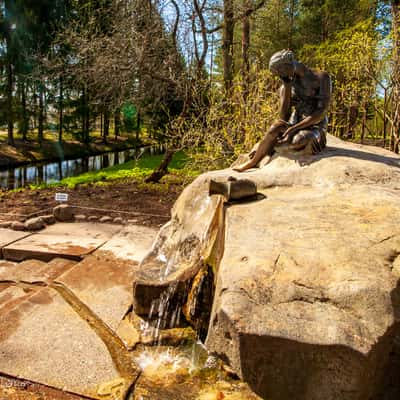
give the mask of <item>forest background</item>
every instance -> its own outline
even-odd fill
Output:
[[[239,154],[248,150],[261,138],[277,115],[279,80],[268,72],[268,60],[273,53],[284,48],[292,49],[300,60],[311,67],[328,71],[332,75],[334,94],[329,114],[329,133],[342,138],[385,147],[399,153],[400,136],[400,1],[355,0],[38,0],[0,0],[0,126],[7,138],[8,145],[15,146],[16,138],[41,144],[50,135],[63,146],[66,136],[88,144],[98,129],[104,143],[111,136],[132,136],[139,141],[143,135],[168,146],[163,165],[151,179],[160,180],[174,152],[184,149],[200,168],[227,166]]]

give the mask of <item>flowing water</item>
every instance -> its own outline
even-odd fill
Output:
[[[143,319],[139,317],[133,312],[130,317],[132,325],[139,331],[140,343],[133,352],[133,362],[142,371],[129,400],[261,400],[258,396],[252,392],[248,385],[241,381],[219,358],[209,353],[203,344],[197,337],[197,333],[188,325],[182,312],[182,305],[177,298],[178,283],[170,283],[159,297],[152,301],[148,315]],[[179,262],[174,256],[167,258],[159,248],[158,256],[161,266],[159,272],[155,274],[153,278],[162,282],[170,265]]]
[[[193,341],[176,347],[159,345],[155,346],[140,346],[135,350],[134,361],[140,368],[142,373],[129,400],[261,400],[258,396],[253,393],[248,386],[226,369],[221,360],[207,352],[201,342]]]
[[[99,155],[88,156],[70,160],[61,160],[56,162],[42,163],[34,163],[19,167],[2,170],[0,170],[0,188],[8,190],[21,188],[33,184],[52,183],[57,182],[65,178],[79,175],[86,172],[97,171],[107,167],[125,163],[130,160],[135,159],[145,154],[153,155],[162,153],[164,150],[163,146],[146,146],[138,148],[104,153]]]

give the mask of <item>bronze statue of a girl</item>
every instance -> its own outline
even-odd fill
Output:
[[[280,119],[273,123],[259,144],[256,150],[249,154],[250,160],[232,169],[241,172],[254,167],[267,155],[271,156],[275,150],[279,147],[294,151],[305,150],[312,154],[319,152],[326,146],[327,112],[330,103],[332,90],[330,75],[323,71],[314,71],[296,60],[292,51],[288,50],[283,50],[273,54],[268,65],[272,73],[279,76],[283,82],[280,91]]]

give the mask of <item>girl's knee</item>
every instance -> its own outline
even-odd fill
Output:
[[[301,130],[293,137],[292,144],[295,145],[303,145],[305,144],[313,138],[314,136],[312,131],[305,130]]]

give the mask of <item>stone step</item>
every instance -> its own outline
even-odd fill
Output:
[[[72,267],[75,263],[74,261],[60,258],[55,258],[48,263],[38,260],[26,260],[19,263],[15,263],[4,261],[0,262],[0,282],[4,281],[14,282],[18,283],[18,282],[34,284],[39,282],[48,284],[58,276]]]
[[[80,260],[95,250],[102,245],[121,229],[120,227],[112,227],[102,224],[97,225],[81,223],[59,223],[47,228],[43,231],[21,239],[3,247],[3,257],[8,260],[15,261],[22,261],[28,259],[37,259],[46,262],[58,257],[74,260]]]
[[[7,246],[13,243],[30,235],[32,233],[22,232],[16,231],[9,229],[0,228],[0,258],[2,258],[2,249]]]
[[[101,251],[109,253],[118,258],[140,262],[150,250],[158,232],[156,229],[148,227],[136,225],[130,225],[125,227],[97,250],[96,253]]]
[[[73,260],[80,260],[85,256],[91,253],[105,242],[103,239],[96,239],[78,236],[74,237],[70,236],[63,238],[45,234],[35,234],[3,248],[3,257],[8,260],[15,261],[22,261],[28,259],[38,259],[47,262],[55,258],[65,258]]]

